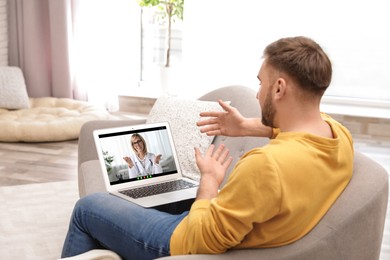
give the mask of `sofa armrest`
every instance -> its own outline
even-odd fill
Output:
[[[102,175],[100,164],[98,160],[90,160],[82,163],[78,170],[78,178],[79,196],[82,197],[97,192],[105,192],[106,190],[104,179]]]

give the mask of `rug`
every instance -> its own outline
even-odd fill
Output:
[[[51,260],[60,258],[62,247],[64,241],[73,207],[78,198],[78,189],[76,181],[65,181],[48,183],[1,187],[0,188],[0,259],[28,259]]]

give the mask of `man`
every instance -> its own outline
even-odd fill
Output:
[[[63,257],[82,253],[92,249],[102,247],[111,249],[127,259],[150,259],[166,255],[209,253],[221,253],[230,249],[272,247],[281,246],[294,242],[309,232],[321,219],[347,185],[352,176],[353,154],[352,138],[347,130],[334,120],[319,111],[320,100],[331,80],[332,69],[330,61],[319,45],[310,39],[303,37],[281,39],[267,46],[264,52],[264,60],[258,75],[260,86],[257,96],[262,110],[261,119],[243,117],[236,109],[220,101],[225,112],[207,112],[200,114],[208,119],[198,122],[202,132],[211,135],[240,136],[266,136],[271,138],[270,144],[249,151],[237,163],[224,187],[218,191],[232,159],[223,145],[217,148],[212,145],[203,155],[195,148],[196,161],[201,173],[200,184],[197,197],[190,210],[180,215],[173,215],[155,210],[142,208],[108,194],[94,194],[80,200],[75,208],[63,251]]]

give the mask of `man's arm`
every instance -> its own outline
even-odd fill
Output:
[[[199,115],[202,117],[207,117],[207,119],[197,122],[197,126],[201,127],[201,132],[206,134],[210,136],[222,135],[227,136],[248,136],[263,137],[267,137],[271,138],[273,134],[272,128],[263,125],[260,118],[249,118],[243,117],[239,111],[235,108],[226,103],[219,99],[219,104],[224,110],[224,112],[217,112],[213,111],[207,112],[203,112]]]

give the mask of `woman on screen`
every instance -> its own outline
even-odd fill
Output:
[[[130,139],[131,145],[135,155],[127,156],[123,158],[128,165],[129,177],[130,179],[162,173],[162,168],[159,163],[162,155],[161,154],[157,155],[148,152],[145,140],[142,136],[136,133],[132,135]]]

